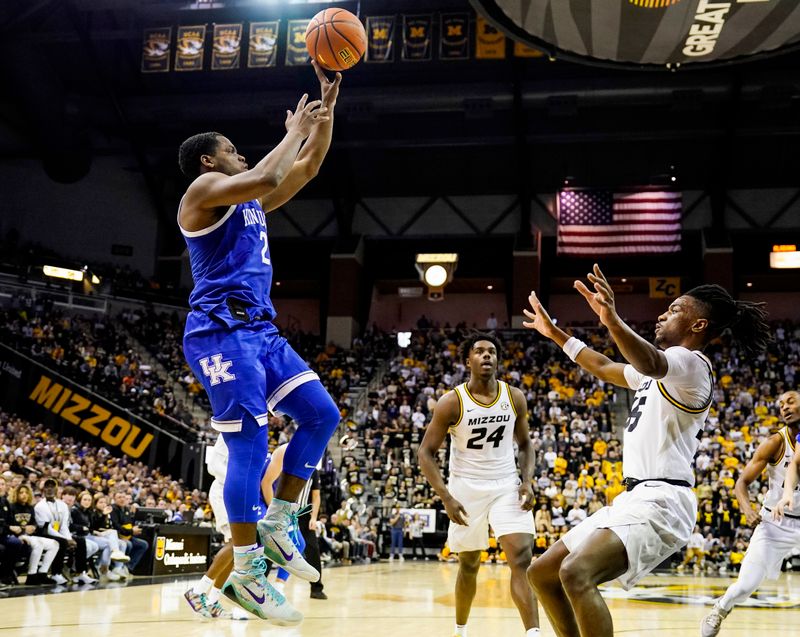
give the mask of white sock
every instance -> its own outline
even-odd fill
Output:
[[[213,580],[208,577],[209,576],[204,575],[201,580],[196,583],[193,588],[193,592],[198,595],[203,594],[207,594],[213,584]]]
[[[455,636],[460,637],[467,637],[467,626],[465,625],[460,625],[456,624],[455,627]]]
[[[268,507],[266,517],[274,517],[277,515],[287,515],[291,512],[291,508],[294,503],[279,499],[280,498],[274,498]]]
[[[245,546],[234,546],[234,568],[239,571],[243,571],[247,570],[248,562],[248,554],[255,552],[263,551],[263,549],[256,544],[253,544]]]
[[[212,586],[208,595],[208,601],[212,604],[216,602],[220,599],[221,595],[221,589]]]
[[[540,629],[541,628],[536,627],[529,629],[526,633],[526,637],[540,637],[541,634]]]

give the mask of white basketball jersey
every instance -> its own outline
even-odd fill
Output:
[[[449,428],[451,443],[449,463],[450,475],[476,479],[502,479],[517,475],[513,444],[516,411],[509,387],[506,382],[498,381],[498,395],[492,403],[484,404],[472,397],[465,383],[454,388],[459,401],[460,413],[457,422]]]
[[[784,426],[778,433],[782,436],[783,448],[779,461],[774,464],[767,465],[768,483],[768,491],[763,503],[765,507],[772,509],[782,499],[787,469],[794,455],[796,443],[792,437],[788,427]],[[793,495],[794,497],[791,511],[787,511],[792,515],[796,515],[800,508],[800,482],[796,487]]]
[[[630,364],[625,366],[624,374],[629,387],[636,390],[629,417],[626,423],[623,444],[623,476],[640,480],[660,478],[684,481],[694,486],[694,459],[712,400],[713,378],[711,363],[702,353],[681,347],[671,347],[664,352],[668,362],[668,373],[663,379],[656,380],[638,373]]]

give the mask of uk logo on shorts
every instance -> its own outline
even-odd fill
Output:
[[[210,383],[213,387],[221,382],[228,382],[236,379],[235,374],[227,371],[232,365],[232,361],[223,361],[221,353],[198,360],[204,375],[210,378]]]

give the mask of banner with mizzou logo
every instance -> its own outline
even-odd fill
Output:
[[[180,478],[194,486],[198,486],[203,468],[203,445],[183,440],[68,379],[35,360],[24,355],[0,343],[0,407],[3,411],[17,415],[35,424],[40,423],[60,437],[70,437],[108,450],[114,455],[124,455],[171,474],[176,479]]]
[[[142,52],[142,61],[141,68],[142,72],[150,73],[157,72],[169,72],[170,64],[172,30],[171,26],[161,28],[144,29]]]
[[[800,44],[800,6],[797,0],[637,0],[569,2],[565,0],[471,0],[476,9],[496,27],[516,40],[566,58],[579,58],[617,64],[665,66],[704,63],[737,62],[754,55],[793,50]]]
[[[403,15],[403,40],[402,59],[409,61],[427,61],[431,59],[432,53],[432,15]]]
[[[505,58],[506,43],[506,37],[496,27],[489,23],[482,17],[478,16],[476,23],[476,59],[501,59]]]
[[[212,70],[221,70],[238,69],[240,65],[242,32],[242,23],[236,24],[215,24],[213,33]]]
[[[469,58],[469,14],[465,13],[452,13],[448,14],[441,14],[440,19],[440,36],[439,57],[443,60],[463,60]]]
[[[366,18],[366,28],[368,40],[367,52],[365,62],[390,62],[394,60],[394,33],[396,20],[395,16],[370,16]]]
[[[306,46],[305,35],[309,20],[288,20],[287,43],[285,58],[285,64],[288,66],[305,65],[310,63],[310,57]]]
[[[206,25],[196,25],[192,26],[179,26],[177,32],[177,39],[175,65],[175,71],[199,71],[203,69],[204,57],[204,50],[206,30]]]
[[[248,57],[248,68],[261,68],[272,67],[276,65],[277,55],[277,42],[278,36],[279,20],[264,22],[254,22],[250,23],[250,27]]]

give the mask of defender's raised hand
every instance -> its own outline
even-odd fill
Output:
[[[523,313],[532,321],[522,323],[525,328],[537,330],[541,334],[547,338],[551,338],[555,325],[548,313],[539,300],[534,291],[531,291],[528,299],[531,307],[532,312],[527,309],[523,309]]]
[[[575,289],[586,299],[592,309],[598,316],[602,324],[608,327],[619,319],[616,312],[615,305],[614,294],[609,283],[596,263],[593,267],[593,272],[588,274],[587,277],[592,289],[588,288],[582,281],[576,280],[574,284]]]
[[[338,72],[335,73],[334,81],[330,81],[316,60],[312,60],[312,65],[320,84],[321,98],[324,106],[331,108],[335,105],[342,79],[342,74]]]

